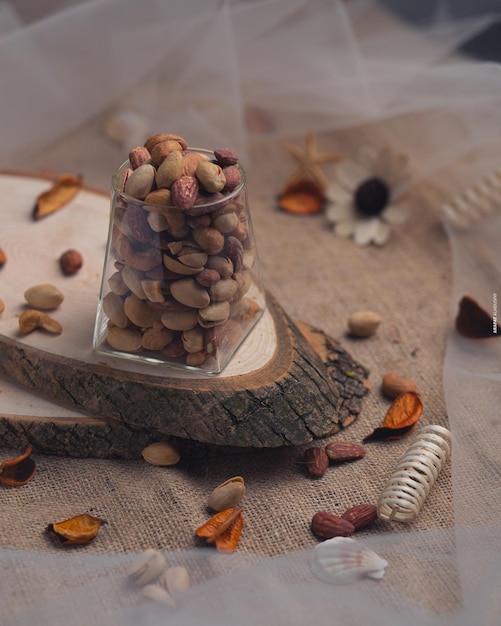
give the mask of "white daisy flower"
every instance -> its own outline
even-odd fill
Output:
[[[336,168],[337,183],[328,187],[326,193],[328,204],[325,215],[337,235],[344,237],[353,237],[356,244],[363,246],[372,243],[383,246],[390,238],[392,224],[402,224],[408,217],[408,206],[402,200],[410,180],[407,156],[400,154],[394,154],[386,147],[379,150],[370,146],[363,146],[356,161],[343,161]]]

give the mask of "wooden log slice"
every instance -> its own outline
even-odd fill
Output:
[[[337,344],[322,333],[303,326],[303,333],[271,295],[267,294],[267,311],[221,376],[211,376],[139,363],[95,353],[91,346],[101,270],[108,227],[108,196],[85,189],[64,208],[36,223],[31,218],[34,198],[48,183],[38,178],[0,175],[0,220],[2,224],[2,245],[9,261],[2,271],[2,288],[6,309],[0,319],[0,373],[26,388],[75,411],[92,415],[53,419],[50,415],[33,419],[21,412],[16,419],[4,411],[0,427],[3,443],[11,446],[13,437],[20,434],[44,452],[82,456],[107,456],[136,457],[147,442],[168,437],[225,447],[252,448],[302,444],[330,434],[349,424],[359,414],[362,396],[366,393],[366,370],[358,364]],[[28,286],[43,282],[53,283],[65,293],[65,301],[55,315],[63,325],[63,333],[56,337],[38,331],[22,337],[17,330],[17,317],[24,307],[22,294]],[[57,265],[59,253],[70,247],[81,250],[84,257],[84,267],[74,278],[62,277]]]

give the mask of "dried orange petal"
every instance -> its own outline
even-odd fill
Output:
[[[82,186],[82,177],[71,174],[62,174],[56,178],[51,188],[38,196],[34,209],[33,214],[34,219],[38,220],[58,210],[73,199],[80,190]]]
[[[457,332],[464,337],[475,339],[486,338],[501,335],[501,329],[498,324],[494,322],[492,317],[470,296],[463,296],[459,304],[459,309],[455,323]]]
[[[82,545],[87,544],[97,536],[101,525],[107,523],[106,520],[100,519],[88,514],[81,514],[61,522],[48,525],[47,530],[51,536],[57,540],[62,546],[75,545]]]
[[[236,549],[243,526],[243,508],[235,507],[231,507],[217,513],[201,526],[196,529],[197,536],[206,538],[208,543],[215,543],[217,551],[231,552]]]
[[[377,428],[370,434],[363,439],[364,442],[371,441],[376,441],[401,438],[409,434],[415,426],[421,415],[423,410],[423,406],[418,392],[409,391],[398,396],[392,403],[387,412],[383,423],[381,427]]]
[[[14,459],[4,461],[0,466],[0,483],[10,486],[21,486],[26,484],[31,481],[35,473],[36,466],[30,455],[32,451],[32,447],[29,445],[24,454]]]
[[[288,184],[282,192],[278,201],[280,208],[289,213],[302,214],[314,214],[319,212],[323,209],[324,201],[324,195],[320,186],[313,181],[307,180],[299,180],[299,181]]]

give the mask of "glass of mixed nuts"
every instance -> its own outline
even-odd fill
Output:
[[[130,150],[129,159],[113,174],[110,225],[93,341],[94,348],[100,352],[214,374],[220,373],[265,311],[265,295],[261,279],[246,190],[246,175],[236,153],[228,148],[209,150],[190,148],[180,135],[166,133],[152,136],[143,145]]]

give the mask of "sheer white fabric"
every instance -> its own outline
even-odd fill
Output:
[[[30,23],[10,3],[1,2],[0,56],[2,140],[0,144],[0,166],[57,165],[59,145],[72,148],[65,169],[75,169],[105,187],[126,145],[139,139],[132,132],[115,151],[101,128],[106,116],[121,108],[137,113],[150,124],[140,132],[171,128],[190,137],[192,145],[230,145],[244,152],[251,141],[302,134],[306,129],[333,131],[371,122],[384,123],[394,142],[412,148],[414,171],[447,194],[457,190],[447,188],[440,172],[454,166],[468,186],[500,164],[496,149],[501,138],[501,67],[496,63],[479,63],[451,54],[459,45],[495,22],[498,16],[485,14],[452,19],[447,3],[437,2],[431,23],[414,30],[387,14],[383,20],[372,1],[266,0],[229,3],[216,1],[89,0],[70,3]],[[165,554],[169,563],[188,565],[195,585],[179,598],[176,610],[144,601],[126,584],[124,572],[133,555],[40,554],[9,548],[0,549],[2,622],[7,626],[67,624],[123,625],[198,624],[402,624],[470,626],[499,624],[501,609],[501,469],[496,442],[500,440],[501,344],[489,340],[474,343],[450,332],[444,368],[446,402],[453,439],[452,471],[456,528],[373,536],[366,544],[391,563],[398,563],[402,574],[391,587],[367,581],[339,589],[315,580],[308,568],[308,551],[270,558],[237,554],[220,556],[204,550]],[[454,278],[451,321],[460,296],[467,293],[488,305],[501,290],[501,217],[494,213],[463,234],[448,228],[453,254]],[[437,614],[413,591],[412,578],[440,568],[457,573],[462,589],[461,609],[452,614]],[[265,112],[272,122],[255,131],[245,126],[248,110]],[[31,589],[32,604],[13,612],[21,581]],[[405,571],[406,558],[412,554],[413,568]],[[471,472],[471,459],[479,460]],[[485,506],[491,510],[486,524]]]

